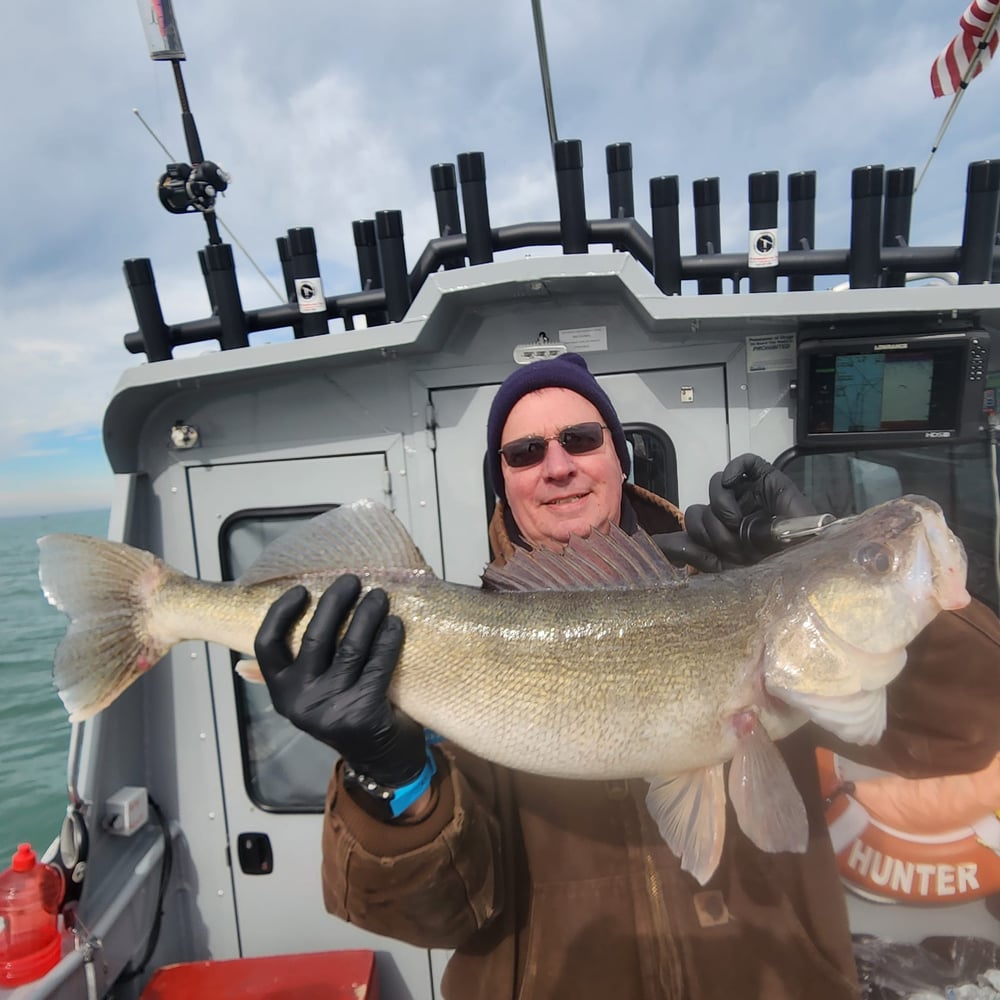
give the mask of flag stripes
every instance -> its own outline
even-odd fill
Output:
[[[989,28],[999,5],[1000,0],[973,0],[958,21],[963,31],[955,36],[934,62],[930,75],[932,90],[935,98],[956,92],[981,72],[990,62],[997,49],[999,37],[995,25],[984,42],[983,37]],[[969,70],[976,53],[982,50],[970,75]]]

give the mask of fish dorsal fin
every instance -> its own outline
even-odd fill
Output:
[[[359,573],[379,571],[387,575],[431,575],[432,571],[400,521],[383,505],[371,500],[361,500],[332,509],[292,529],[269,545],[254,564],[239,578],[238,583],[245,586],[309,573],[338,571]]]
[[[685,576],[669,563],[659,548],[646,532],[641,529],[631,536],[612,524],[608,532],[593,531],[586,537],[573,536],[561,553],[540,549],[531,550],[517,549],[504,566],[490,565],[483,574],[483,582],[488,589],[507,591],[559,590],[563,591],[662,587],[680,582]]]

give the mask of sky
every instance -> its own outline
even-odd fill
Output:
[[[387,208],[402,210],[409,266],[437,231],[429,168],[467,151],[484,152],[493,226],[559,217],[530,0],[425,0],[420,4],[327,0],[173,0],[187,59],[181,67],[205,154],[231,173],[230,189],[217,205],[221,219],[278,288],[283,288],[274,239],[296,225],[315,228],[326,294],[358,290],[351,222]],[[159,204],[155,187],[168,159],[134,109],[177,161],[187,159],[172,68],[150,60],[136,2],[96,0],[53,8],[36,0],[4,0],[0,6],[2,129],[0,168],[4,181],[0,281],[0,516],[109,506],[113,480],[100,442],[103,411],[123,370],[144,361],[126,352],[121,339],[137,326],[121,269],[125,258],[150,257],[168,323],[206,316],[209,308],[196,257],[207,235],[200,217],[169,215]],[[676,173],[682,189],[682,253],[694,253],[690,182],[708,176],[720,178],[723,252],[746,251],[747,175],[765,169],[788,173],[817,170],[817,245],[833,249],[849,245],[850,170],[868,164],[923,167],[948,107],[948,99],[932,99],[930,65],[957,30],[965,0],[812,3],[790,0],[704,4],[695,0],[543,0],[543,12],[558,136],[583,142],[588,216],[608,216],[604,148],[615,141],[632,143],[637,218],[649,230],[648,178]],[[911,241],[919,246],[961,242],[967,165],[1000,155],[999,68],[991,67],[972,83],[915,197]],[[248,309],[277,303],[275,294],[236,248],[243,303]]]

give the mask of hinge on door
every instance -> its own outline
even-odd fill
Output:
[[[437,425],[435,408],[433,402],[429,402],[425,408],[425,422],[426,440],[428,448],[432,451],[436,451],[436,429]]]
[[[391,499],[392,495],[392,484],[391,473],[388,468],[383,468],[383,492],[386,502],[386,506],[392,509]]]

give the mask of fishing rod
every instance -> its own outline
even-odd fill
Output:
[[[172,7],[172,0],[137,0],[151,57],[155,61],[166,61],[171,64],[181,110],[181,117],[190,163],[170,162],[157,184],[161,205],[172,214],[184,214],[194,211],[200,212],[205,220],[210,245],[222,244],[214,208],[216,197],[228,188],[229,176],[216,162],[205,160],[194,116],[191,110],[180,64],[186,59]]]
[[[553,151],[558,140],[551,85],[541,6],[541,0],[532,0],[533,18],[546,113],[551,147]]]

